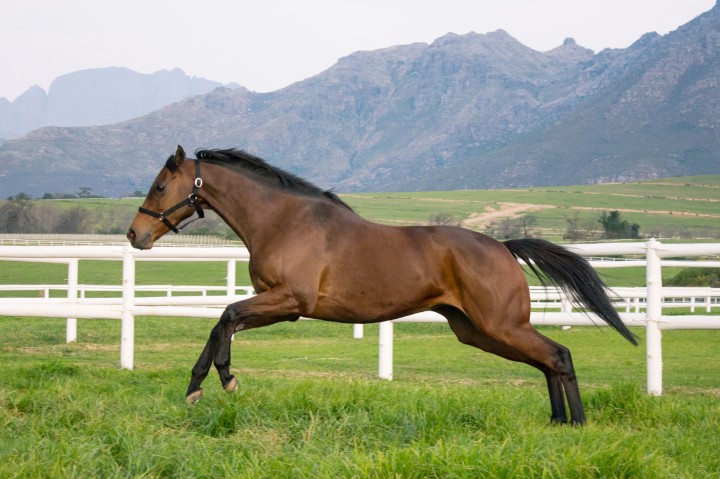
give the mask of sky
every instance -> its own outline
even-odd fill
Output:
[[[447,33],[486,33],[502,29],[526,45],[538,51],[547,51],[562,44],[565,38],[572,37],[580,45],[598,52],[606,48],[626,48],[647,32],[668,33],[714,7],[714,0],[253,0],[5,0],[0,11],[0,96],[11,101],[35,84],[47,90],[55,77],[83,69],[121,66],[146,74],[165,69],[181,68],[187,74],[225,83],[235,82],[253,91],[264,92],[276,90],[324,71],[340,58],[355,52],[418,42],[429,43]]]

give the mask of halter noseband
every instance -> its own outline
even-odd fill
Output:
[[[198,201],[197,194],[203,183],[200,173],[200,159],[195,159],[196,165],[196,176],[192,193],[186,198],[163,212],[159,213],[139,206],[139,212],[161,220],[170,230],[177,234],[182,229],[194,221],[198,219],[204,218],[204,212]],[[196,211],[199,217],[187,222],[181,226],[177,227],[168,220],[167,216],[171,214],[179,209],[192,204]],[[166,164],[166,167],[172,171],[175,170]]]

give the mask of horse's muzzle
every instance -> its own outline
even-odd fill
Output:
[[[149,232],[144,235],[140,238],[137,237],[137,233],[131,228],[127,232],[126,236],[130,242],[131,246],[135,248],[140,250],[149,249],[152,247],[152,242],[149,242],[151,236]]]

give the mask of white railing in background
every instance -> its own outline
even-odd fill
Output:
[[[120,368],[132,369],[134,361],[134,316],[174,316],[218,318],[227,304],[247,297],[252,291],[235,285],[236,261],[248,261],[249,255],[244,247],[157,247],[144,252],[123,246],[0,246],[0,260],[34,261],[64,263],[68,264],[68,285],[56,289],[67,289],[66,298],[48,298],[51,285],[12,285],[9,289],[32,289],[43,291],[44,298],[0,298],[0,315],[17,316],[67,317],[66,339],[69,343],[77,339],[77,318],[104,318],[121,320]],[[623,321],[630,326],[645,326],[647,334],[647,389],[649,394],[658,395],[662,393],[662,363],[661,330],[666,329],[720,329],[720,316],[697,315],[663,316],[662,309],[669,307],[704,307],[707,313],[719,305],[720,290],[708,288],[662,288],[661,264],[669,266],[699,266],[720,267],[720,261],[664,260],[671,257],[720,256],[720,243],[694,244],[664,244],[651,240],[644,243],[613,243],[568,246],[577,252],[592,258],[591,262],[595,268],[645,266],[647,273],[647,288],[618,288],[614,291],[623,300],[618,305]],[[135,284],[135,261],[227,261],[226,287],[139,286]],[[573,311],[573,304],[556,290],[531,288],[533,308],[543,308],[543,311],[532,311],[532,324],[565,326],[604,325],[596,316]],[[94,286],[78,284],[78,259],[123,260],[122,286]],[[430,311],[380,324],[378,376],[392,380],[393,322],[445,322],[443,317]],[[117,298],[87,298],[85,291],[119,291],[123,294]],[[165,296],[135,297],[136,291],[165,291]],[[622,261],[597,258],[605,256],[630,255],[637,258]],[[200,291],[201,296],[173,296],[172,291]],[[353,337],[362,337],[362,327],[355,325]],[[226,294],[206,294],[211,291]]]
[[[93,246],[114,245],[124,246],[128,240],[124,234],[52,234],[47,233],[37,234],[20,234],[0,233],[0,245],[20,246],[60,246],[89,245]],[[160,246],[242,246],[242,242],[238,239],[228,239],[212,235],[201,235],[183,234],[181,235],[167,235],[159,239],[156,244]]]

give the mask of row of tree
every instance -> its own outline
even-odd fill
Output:
[[[121,206],[110,206],[99,209],[90,209],[82,206],[62,207],[54,202],[46,201],[33,201],[27,196],[21,194],[0,203],[0,233],[29,233],[33,234],[44,233],[75,234],[124,234],[138,211],[135,207]],[[229,238],[236,238],[234,234],[217,215],[209,211],[205,220],[189,227],[186,231],[198,235],[214,235]]]
[[[68,209],[61,209],[56,206],[47,204],[36,205],[27,197],[21,194],[10,200],[4,202],[0,207],[0,233],[60,233],[64,234],[77,233],[92,233],[92,226],[88,212],[85,208],[75,207]]]

